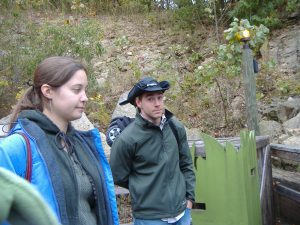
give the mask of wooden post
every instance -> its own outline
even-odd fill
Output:
[[[256,136],[260,135],[260,134],[257,117],[258,113],[257,109],[256,96],[256,85],[253,66],[253,60],[252,51],[246,41],[245,41],[243,46],[242,61],[243,77],[244,81],[245,93],[245,98],[247,114],[247,125],[249,130],[254,130]]]

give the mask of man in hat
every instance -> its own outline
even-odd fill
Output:
[[[178,225],[189,225],[191,216],[190,211],[194,197],[195,176],[193,170],[193,166],[185,131],[184,127],[164,106],[164,92],[169,89],[169,82],[165,81],[159,82],[152,78],[146,77],[138,82],[130,91],[126,100],[118,104],[123,105],[129,103],[137,107],[137,113],[134,121],[130,123],[114,141],[111,151],[110,163],[115,183],[120,186],[129,189],[135,225],[165,225],[169,224]]]

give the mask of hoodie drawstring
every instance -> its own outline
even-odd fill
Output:
[[[55,143],[57,147],[61,150],[66,149],[69,155],[71,155],[72,154],[74,150],[74,146],[70,139],[66,134],[62,132],[58,132],[55,137]]]

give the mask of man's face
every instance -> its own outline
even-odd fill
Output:
[[[154,124],[159,125],[162,115],[163,114],[165,109],[164,106],[164,97],[163,92],[147,92],[136,98],[136,104],[139,109],[140,109],[141,113],[141,114],[144,118],[153,122]]]

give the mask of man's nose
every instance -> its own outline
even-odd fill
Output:
[[[156,106],[161,104],[161,100],[158,98],[155,99],[155,104]]]

